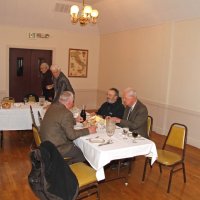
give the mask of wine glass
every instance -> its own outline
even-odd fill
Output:
[[[127,139],[128,131],[129,133],[129,128],[128,127],[124,127],[123,130],[123,139]]]
[[[112,135],[113,137],[115,130],[116,126],[115,122],[111,121],[110,117],[109,119],[108,117],[106,120],[106,132],[107,134],[110,138],[108,141],[108,143],[112,143],[113,141],[111,139]]]
[[[137,131],[133,131],[132,134],[133,138],[134,138],[133,142],[136,143],[136,139],[138,136],[139,135]]]

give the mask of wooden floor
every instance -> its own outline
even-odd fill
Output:
[[[134,163],[131,176],[129,176],[129,185],[126,187],[123,180],[119,180],[100,184],[100,190],[101,200],[161,200],[176,200],[180,199],[187,200],[196,200],[200,198],[200,149],[195,148],[188,145],[186,152],[186,167],[187,181],[186,185],[183,181],[182,173],[180,172],[174,175],[172,182],[171,194],[166,193],[168,180],[169,171],[168,169],[164,170],[162,175],[160,175],[158,166],[156,165],[151,169],[148,168],[145,182],[143,184],[141,181],[143,171],[144,157],[137,157]],[[11,200],[15,199],[22,200],[35,200],[37,199],[30,189],[28,184],[27,177],[30,171],[30,164],[29,157],[30,145],[33,139],[31,132],[25,132],[21,133],[17,132],[5,132],[4,137],[4,145],[3,149],[0,149],[0,200]],[[157,134],[153,133],[152,138],[156,143],[159,148],[163,141],[164,137]],[[116,172],[107,168],[106,173],[107,177]],[[95,200],[95,195],[87,198],[85,200]],[[126,173],[126,168],[124,168],[122,173]]]

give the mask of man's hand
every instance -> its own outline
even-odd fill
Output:
[[[75,118],[76,122],[83,122],[83,118],[81,116],[77,116],[79,117]]]
[[[121,121],[121,119],[116,117],[112,117],[110,118],[111,120],[112,121],[116,123],[120,123]]]

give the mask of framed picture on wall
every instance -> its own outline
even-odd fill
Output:
[[[88,50],[80,49],[71,49],[70,47],[69,51],[68,68],[68,76],[71,77],[78,77],[85,78],[87,77],[88,59]]]

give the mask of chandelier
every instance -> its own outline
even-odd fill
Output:
[[[98,16],[98,12],[97,10],[93,10],[91,6],[85,6],[84,1],[84,0],[83,1],[83,6],[80,12],[79,11],[79,7],[76,5],[71,6],[70,13],[71,17],[71,21],[74,25],[75,24],[79,21],[80,25],[84,26],[89,23],[91,23],[96,24]]]

